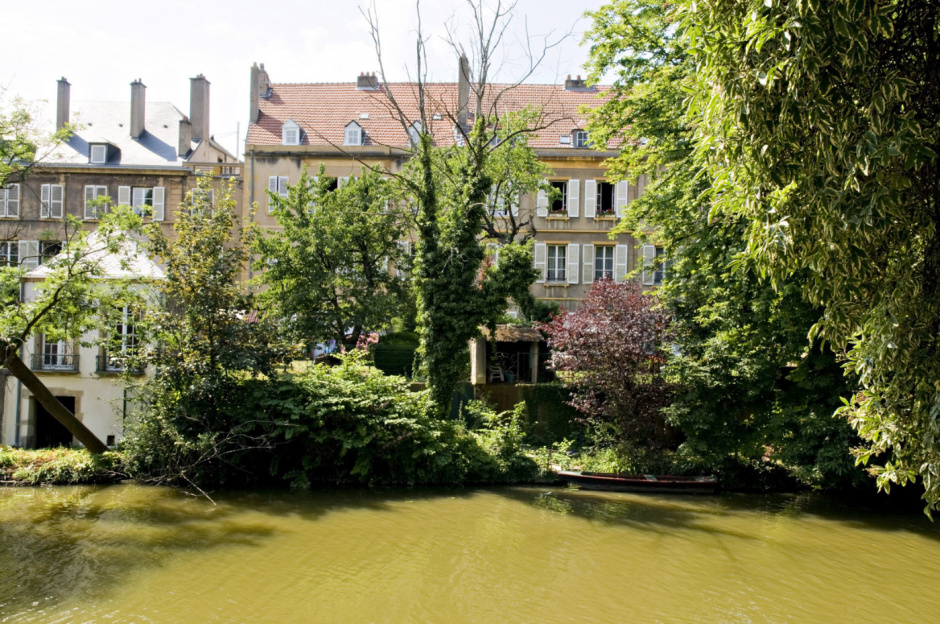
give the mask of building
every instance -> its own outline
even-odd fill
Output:
[[[106,195],[111,202],[132,206],[149,220],[163,222],[169,234],[175,213],[188,192],[196,186],[196,175],[211,174],[240,183],[241,167],[237,159],[212,139],[209,123],[210,83],[203,75],[191,79],[190,117],[185,115],[170,102],[146,102],[146,85],[138,79],[131,83],[130,102],[88,101],[71,102],[71,86],[65,78],[59,79],[56,103],[56,129],[71,122],[75,128],[71,136],[34,168],[25,180],[10,179],[0,191],[0,264],[23,264],[34,268],[57,252],[66,238],[66,214],[82,221],[83,227],[94,229],[97,219],[95,199]],[[235,193],[240,201],[242,193],[239,187]]]
[[[584,297],[594,280],[607,275],[619,280],[657,254],[653,246],[639,247],[631,234],[621,234],[613,241],[608,236],[625,207],[642,192],[643,184],[613,183],[605,176],[604,160],[619,153],[617,149],[592,150],[581,107],[597,105],[598,90],[571,76],[562,84],[523,84],[505,91],[498,104],[503,113],[535,105],[551,123],[531,136],[529,142],[553,172],[547,181],[558,190],[558,198],[551,202],[547,193],[521,197],[518,206],[511,206],[512,215],[531,220],[535,230],[535,265],[542,275],[533,286],[535,297],[571,309]],[[246,141],[245,165],[247,170],[244,206],[260,205],[253,218],[264,228],[278,227],[268,208],[268,192],[286,195],[288,185],[296,182],[305,168],[314,176],[323,163],[326,175],[339,180],[358,175],[364,164],[394,173],[400,172],[409,155],[410,136],[390,110],[388,92],[392,93],[404,112],[417,122],[419,118],[413,83],[380,84],[375,74],[362,74],[348,83],[285,84],[272,82],[263,65],[251,67],[250,123]],[[469,110],[470,88],[466,71],[460,71],[457,82],[427,84],[429,96],[443,112],[432,114],[428,130],[438,145],[452,145],[461,140],[453,120],[472,118],[475,111]],[[653,270],[642,275],[643,282],[653,285],[657,276]],[[494,90],[503,90],[511,85],[493,85]]]
[[[101,440],[110,446],[120,440],[123,434],[123,418],[130,406],[123,378],[124,374],[143,375],[145,370],[128,369],[128,356],[137,350],[138,344],[134,311],[126,307],[118,313],[119,320],[107,336],[90,331],[77,340],[48,340],[44,334],[35,335],[22,346],[21,355],[23,360],[56,398]],[[2,413],[5,417],[0,420],[0,443],[29,448],[71,445],[74,437],[35,398],[30,391],[12,376],[6,376],[4,386]],[[94,233],[89,236],[89,249],[101,249],[83,260],[100,268],[103,279],[139,282],[161,279],[164,274],[161,268],[145,254],[139,242],[126,240],[124,248],[114,253],[106,252]],[[27,302],[33,299],[36,289],[48,275],[52,265],[46,263],[22,276],[22,299]]]

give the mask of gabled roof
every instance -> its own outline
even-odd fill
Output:
[[[178,153],[179,141],[179,121],[186,117],[170,102],[145,102],[145,130],[137,140],[130,137],[130,103],[113,101],[86,101],[73,104],[72,122],[80,128],[69,140],[58,147],[47,160],[47,164],[89,164],[89,144],[94,143],[110,143],[120,150],[119,155],[109,160],[105,166],[181,166],[186,159]],[[191,149],[195,149],[199,142],[191,141]]]
[[[418,120],[417,87],[415,83],[392,83],[378,90],[356,89],[356,82],[346,83],[270,84],[268,96],[259,100],[260,118],[249,126],[247,145],[281,145],[281,126],[288,119],[295,121],[305,131],[300,145],[343,145],[345,128],[352,118],[364,129],[363,145],[408,147],[408,139],[392,108],[387,92],[391,93],[411,121]],[[602,103],[606,88],[567,90],[561,85],[543,84],[525,84],[520,85],[494,84],[488,86],[490,94],[502,93],[495,107],[502,114],[523,109],[527,105],[540,108],[552,124],[530,137],[530,145],[539,148],[559,148],[559,136],[585,126],[586,118],[578,109],[582,106],[596,107]],[[431,112],[441,112],[440,119],[429,120],[429,130],[439,146],[454,144],[454,121],[444,111],[456,111],[457,83],[431,83],[426,85]],[[471,120],[476,98],[471,91],[470,102]],[[484,106],[488,108],[493,104],[491,99]]]

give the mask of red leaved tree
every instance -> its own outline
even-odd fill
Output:
[[[550,323],[539,325],[540,329],[548,334],[552,355],[550,365],[573,391],[571,405],[584,414],[588,420],[612,427],[617,441],[653,448],[661,447],[666,441],[664,420],[661,409],[670,403],[671,388],[661,376],[660,366],[665,358],[660,348],[666,336],[668,317],[659,309],[656,296],[643,294],[641,286],[635,282],[618,284],[607,279],[594,282],[591,291],[574,312],[563,312],[555,316]]]

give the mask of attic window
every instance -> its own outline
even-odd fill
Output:
[[[104,164],[107,160],[107,145],[91,145],[90,150],[90,164]]]
[[[362,145],[363,132],[361,126],[357,123],[353,121],[346,125],[344,133],[344,145]]]
[[[571,143],[571,136],[569,135],[561,135],[559,139],[559,144],[564,145],[570,145]]]
[[[432,119],[435,120],[440,120],[442,119],[442,115],[439,113],[435,113],[432,115]]]
[[[282,125],[282,144],[287,145],[300,145],[300,126],[291,120],[289,120]]]
[[[590,143],[588,133],[586,130],[575,129],[572,134],[573,147],[580,148],[589,147]]]

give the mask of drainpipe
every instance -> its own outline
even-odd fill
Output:
[[[249,224],[253,222],[254,213],[253,208],[255,192],[254,160],[253,148],[250,152],[250,197],[248,209],[249,209]],[[251,280],[253,275],[253,257],[249,254],[248,265],[248,279]]]
[[[22,404],[22,381],[18,379],[17,381],[16,404],[14,442],[14,447],[20,447],[21,412]],[[25,297],[25,284],[21,279],[20,284],[20,301],[23,301]],[[20,357],[24,356],[24,345],[21,343],[20,350]]]

